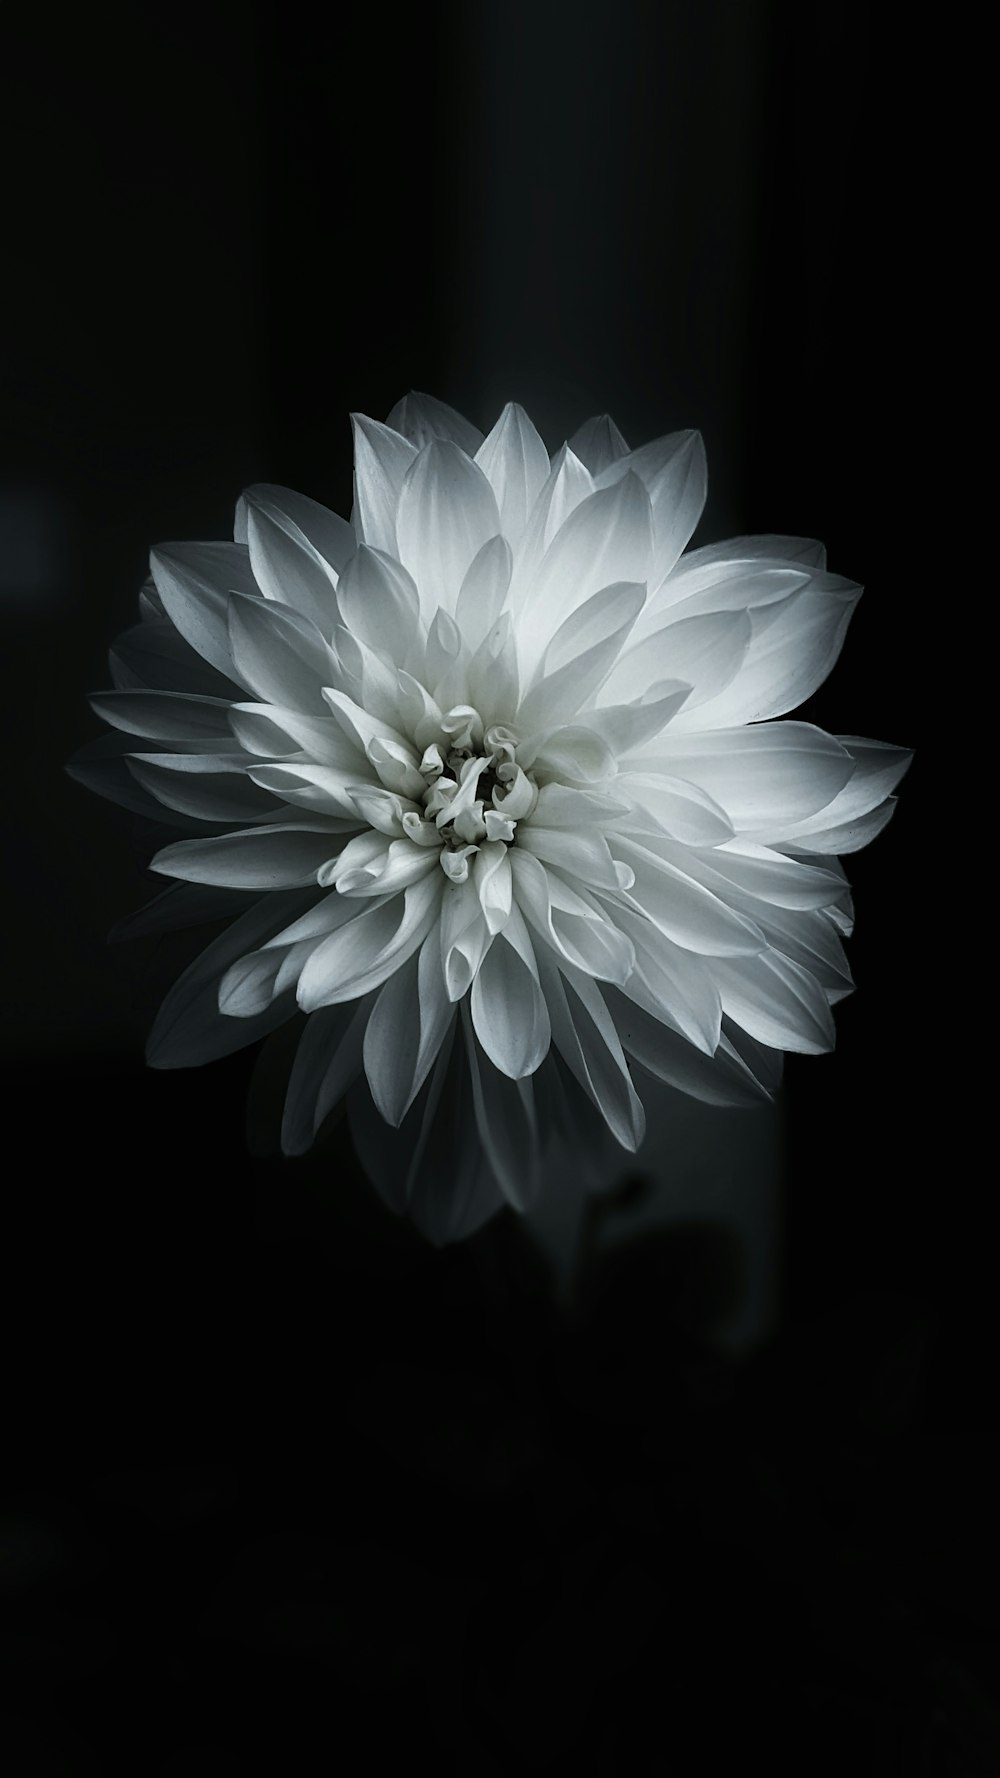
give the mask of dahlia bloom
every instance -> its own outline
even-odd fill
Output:
[[[193,1065],[239,1048],[303,1012],[281,1135],[286,1152],[303,1153],[345,1093],[357,1151],[383,1196],[439,1242],[468,1234],[503,1204],[529,1206],[559,1141],[589,1148],[594,1111],[623,1149],[637,1150],[645,1128],[639,1086],[662,1081],[714,1104],[742,1104],[774,1092],[783,1051],[821,1052],[835,1042],[831,1006],[852,988],[842,941],[853,923],[840,855],[864,846],[889,820],[907,751],[781,719],[812,693],[834,665],[861,588],[827,571],[819,544],[782,536],[748,537],[687,551],[704,502],[707,475],[700,435],[684,430],[632,451],[609,418],[591,419],[551,457],[526,412],[509,403],[487,436],[441,402],[411,394],[382,423],[355,416],[355,497],[351,522],[282,487],[254,486],[238,502],[234,542],[169,544],[153,550],[138,623],[111,651],[114,688],[92,702],[119,735],[75,769],[89,783],[184,830],[151,861],[174,884],[131,924],[136,931],[236,916],[169,993],[149,1040],[153,1066]]]

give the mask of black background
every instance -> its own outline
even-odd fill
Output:
[[[947,660],[926,650],[925,602],[943,597],[937,459],[949,421],[947,281],[938,259],[922,105],[909,62],[861,5],[507,3],[303,17],[284,6],[61,19],[37,7],[12,27],[7,60],[1,618],[6,649],[6,1112],[3,1553],[8,1772],[222,1778],[247,1772],[369,1771],[402,1757],[443,1772],[728,1771],[734,1758],[801,1773],[961,1775],[992,1771],[997,1745],[995,1474],[986,1457],[997,1349],[985,1177],[965,1149],[968,1043],[952,1035],[973,907],[953,908],[939,851],[936,724],[954,691]],[[867,583],[842,662],[805,712],[828,728],[917,746],[895,822],[849,869],[857,893],[856,996],[838,1009],[838,1051],[787,1070],[780,1316],[761,1348],[734,1360],[713,1339],[728,1257],[705,1227],[663,1233],[592,1269],[571,1313],[554,1309],[541,1264],[505,1217],[463,1248],[438,1254],[382,1209],[337,1134],[306,1164],[249,1157],[242,1114],[252,1056],[189,1074],[145,1071],[141,1045],[170,957],[106,947],[107,927],[144,897],[148,837],[62,776],[63,760],[96,730],[83,694],[106,683],[105,648],[130,618],[151,541],[226,534],[241,486],[274,479],[349,509],[351,408],[381,417],[409,386],[440,394],[487,427],[506,398],[523,399],[553,446],[589,412],[610,409],[632,443],[690,423],[705,431],[712,485],[700,538],[770,529],[823,537],[834,568]]]

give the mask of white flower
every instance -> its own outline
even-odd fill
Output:
[[[639,1147],[645,1122],[634,1080],[661,1080],[715,1104],[735,1104],[774,1090],[782,1051],[822,1052],[835,1041],[831,1006],[852,987],[841,941],[853,923],[846,877],[835,855],[861,848],[889,819],[907,751],[781,719],[814,691],[835,662],[861,588],[827,571],[820,545],[786,537],[745,538],[684,553],[703,506],[707,473],[699,434],[676,432],[632,452],[609,418],[591,420],[551,458],[525,411],[509,403],[487,437],[442,403],[411,394],[382,423],[355,417],[355,508],[350,523],[300,494],[260,485],[239,500],[234,542],[156,548],[138,625],[111,652],[115,688],[93,704],[122,735],[121,758],[90,760],[78,773],[133,806],[155,807],[195,833],[159,850],[151,868],[178,882],[136,924],[193,922],[235,904],[237,918],[173,988],[150,1036],[150,1061],[168,1067],[200,1062],[250,1042],[302,1009],[306,1018],[288,1089],[282,1144],[301,1153],[346,1091],[358,1152],[385,1197],[440,1241],[467,1234],[506,1201],[523,1210],[538,1189],[555,1134],[587,1133],[581,1108],[589,1100],[624,1149]]]

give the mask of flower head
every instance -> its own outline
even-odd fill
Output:
[[[676,432],[632,452],[610,419],[592,419],[551,458],[525,411],[509,403],[486,438],[443,403],[411,394],[381,423],[355,416],[355,502],[350,523],[303,495],[259,485],[240,498],[233,542],[156,548],[137,626],[118,640],[111,657],[115,688],[93,702],[121,736],[120,755],[77,767],[90,783],[187,829],[151,861],[174,884],[143,918],[177,925],[232,906],[237,917],[168,995],[149,1042],[153,1065],[182,1066],[236,1049],[301,1011],[306,1017],[289,1085],[282,1137],[287,1152],[303,1152],[345,1092],[359,1151],[381,1192],[440,1241],[466,1234],[506,1201],[524,1209],[541,1184],[548,1145],[590,1103],[619,1145],[635,1150],[645,1127],[636,1081],[660,1080],[714,1103],[737,1104],[773,1090],[783,1050],[821,1052],[834,1044],[831,1006],[852,987],[841,939],[852,930],[851,899],[838,855],[864,846],[889,819],[907,751],[785,720],[834,665],[861,588],[827,571],[819,544],[770,535],[686,551],[705,499],[706,471],[699,434]]]

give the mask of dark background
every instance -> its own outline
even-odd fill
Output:
[[[947,641],[928,651],[924,611],[943,594],[939,460],[951,420],[947,349],[958,307],[940,259],[922,91],[902,47],[855,5],[508,3],[303,16],[288,7],[164,8],[125,19],[28,11],[10,29],[6,58],[0,596],[7,679],[5,1059],[3,1570],[7,1772],[214,1778],[426,1759],[437,1772],[728,1771],[734,1758],[801,1773],[972,1775],[996,1769],[996,1472],[987,1459],[997,1350],[986,1180],[965,1139],[970,1039],[953,1036],[976,905],[948,906],[954,859],[938,851],[939,722],[954,693]],[[506,398],[523,399],[553,447],[589,412],[610,409],[632,444],[682,424],[703,427],[713,483],[700,539],[762,529],[822,536],[834,568],[867,583],[842,662],[806,712],[827,727],[918,747],[895,822],[849,869],[857,893],[856,996],[839,1008],[837,1053],[790,1063],[784,1103],[780,1297],[773,1331],[736,1358],[715,1337],[739,1268],[722,1232],[694,1222],[589,1265],[571,1309],[555,1308],[542,1263],[506,1217],[462,1248],[437,1254],[382,1210],[336,1131],[316,1161],[290,1165],[247,1153],[242,1114],[252,1055],[189,1074],[145,1071],[142,1038],[170,972],[168,950],[108,949],[107,927],[145,897],[149,838],[63,776],[63,761],[97,729],[83,694],[106,683],[105,647],[131,617],[151,541],[227,534],[240,487],[260,478],[293,484],[346,512],[350,501],[349,410],[382,416],[409,386],[441,394],[488,428]]]

